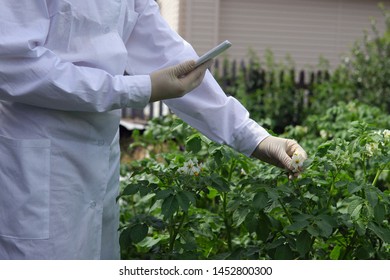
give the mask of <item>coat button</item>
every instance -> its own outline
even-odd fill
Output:
[[[105,26],[103,30],[104,33],[106,34],[110,32],[110,27],[109,26]]]
[[[91,201],[89,205],[90,208],[92,209],[96,207],[96,205],[97,205],[95,201]]]
[[[97,140],[96,143],[98,146],[103,146],[105,143],[105,141],[103,140]]]

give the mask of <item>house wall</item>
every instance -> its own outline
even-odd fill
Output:
[[[227,52],[228,58],[240,60],[248,56],[249,49],[253,50],[264,61],[263,57],[266,49],[271,49],[277,61],[285,60],[286,55],[290,55],[298,68],[305,68],[316,67],[321,56],[329,61],[331,68],[335,67],[349,51],[356,39],[361,38],[365,29],[369,30],[372,16],[377,18],[379,31],[384,31],[384,19],[377,5],[378,0],[180,0],[181,8],[175,10],[178,14],[179,22],[175,28],[184,38],[192,44],[200,55],[218,43],[227,39],[234,44]],[[173,0],[160,0],[164,17],[168,15],[164,11],[164,6]],[[390,1],[382,1],[389,9]]]
[[[184,38],[190,42],[200,55],[201,54],[207,51],[217,43],[219,38],[218,34],[219,22],[219,9],[220,5],[219,0],[181,0],[183,7],[182,11],[186,16],[185,28],[182,29]]]
[[[179,31],[180,15],[183,15],[183,13],[180,13],[180,0],[176,0],[162,1],[159,0],[158,3],[159,4],[161,13],[170,25],[174,30]]]

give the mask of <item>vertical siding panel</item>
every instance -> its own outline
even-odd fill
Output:
[[[180,0],[168,0],[170,1],[163,0],[159,0],[158,2],[160,6],[160,10],[162,15],[169,24],[174,30],[179,30],[179,18]]]
[[[219,33],[220,39],[230,39],[234,45],[229,51],[230,58],[238,59],[247,56],[248,50],[252,49],[261,56],[268,47],[273,51],[277,60],[283,60],[287,54],[291,55],[298,68],[304,68],[310,66],[317,66],[320,55],[329,60],[331,66],[335,66],[339,63],[341,55],[348,52],[354,41],[362,36],[363,30],[370,28],[370,16],[377,17],[380,22],[379,29],[384,30],[383,18],[375,0],[329,0],[325,1],[317,0],[244,0],[239,1],[233,0],[221,0]]]
[[[191,12],[192,14],[191,32],[191,36],[185,37],[193,46],[198,53],[202,54],[215,45],[218,37],[218,33],[219,21],[218,17],[219,5],[219,0],[192,0]]]
[[[377,5],[378,0],[160,0],[162,6],[166,5],[172,11],[170,17],[174,28],[187,40],[192,44],[200,55],[219,42],[227,39],[233,42],[233,47],[226,52],[230,58],[239,60],[246,57],[250,48],[261,57],[267,48],[273,51],[277,60],[283,60],[289,53],[296,63],[297,68],[306,68],[317,65],[320,56],[326,58],[334,68],[339,62],[342,56],[348,53],[355,40],[362,37],[364,29],[370,30],[370,17],[378,18],[378,26],[380,31],[384,31],[384,19]],[[384,0],[385,6],[390,8],[390,1]],[[175,4],[179,9],[175,8]]]

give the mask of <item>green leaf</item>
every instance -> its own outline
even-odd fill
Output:
[[[332,250],[330,254],[330,259],[333,260],[339,260],[340,257],[343,250],[343,249],[340,245],[336,245]]]
[[[240,208],[235,211],[234,210],[233,216],[233,220],[234,222],[237,227],[241,225],[245,220],[247,215],[249,214],[250,210],[247,208]]]
[[[348,185],[348,192],[351,194],[355,193],[361,190],[362,189],[362,185],[359,184],[355,182],[350,182]]]
[[[388,243],[390,243],[390,229],[388,228],[383,227],[376,224],[372,222],[371,221],[368,225],[368,228],[374,232],[377,236],[385,242]]]
[[[212,182],[212,187],[219,191],[220,192],[226,192],[230,191],[229,185],[227,181],[226,180],[222,178],[217,176],[214,176],[211,178]]]
[[[161,241],[161,238],[145,237],[147,238],[145,238],[139,243],[137,244],[142,247],[151,248],[156,245]]]
[[[333,230],[333,229],[332,225],[327,222],[326,220],[318,220],[314,223],[316,223],[320,231],[320,235],[325,237],[327,238],[332,234]]]
[[[306,178],[302,179],[299,179],[297,182],[298,185],[300,186],[309,185],[313,182],[312,178]]]
[[[306,231],[302,231],[298,236],[296,242],[296,248],[301,257],[303,257],[310,251],[312,244],[312,238],[310,234]]]
[[[338,223],[336,218],[332,216],[323,214],[322,214],[317,217],[322,220],[323,220],[328,223],[328,224],[334,228],[338,226]]]
[[[182,191],[177,193],[176,198],[180,207],[183,211],[187,212],[189,208],[191,202],[193,203],[195,202],[195,198],[193,194],[187,191]]]
[[[125,188],[122,193],[122,195],[133,195],[139,191],[140,184],[138,183],[130,183],[132,184],[128,184]]]
[[[130,237],[133,243],[137,243],[141,241],[147,236],[148,232],[148,226],[145,224],[136,224],[129,229],[130,231]]]
[[[156,200],[164,199],[171,195],[173,192],[173,190],[171,189],[167,189],[159,191],[158,191],[155,198],[156,198]]]
[[[337,181],[335,184],[335,185],[337,188],[341,188],[346,186],[350,183],[348,181],[342,180],[341,181]]]
[[[208,192],[207,194],[207,198],[212,199],[213,199],[219,195],[218,191],[216,189],[212,188],[208,187],[210,188],[207,188]]]
[[[382,203],[378,204],[374,207],[374,215],[375,219],[378,223],[382,223],[385,218],[386,212],[386,210],[384,204],[380,204]]]
[[[260,210],[264,209],[267,205],[269,200],[266,192],[260,192],[256,194],[253,199],[253,206],[256,210]]]
[[[312,218],[312,215],[306,214],[296,214],[298,215],[294,215],[293,218],[294,221],[303,221],[308,220]]]
[[[120,246],[122,249],[126,249],[130,247],[132,243],[131,234],[131,229],[129,228],[127,228],[121,232],[119,242],[120,242]]]
[[[283,245],[286,241],[286,239],[284,238],[279,238],[274,240],[270,243],[265,244],[265,248],[268,249],[268,250],[277,248]]]
[[[259,225],[258,220],[253,212],[250,212],[246,217],[245,221],[245,225],[249,233],[253,233],[257,230]]]
[[[293,259],[293,253],[290,247],[286,244],[283,245],[278,247],[277,246],[275,253],[274,259],[277,260],[289,260]]]
[[[145,195],[145,190],[147,195],[148,190],[147,188],[149,184],[149,181],[145,180],[140,180],[140,181],[133,183],[128,184],[125,188],[122,194],[123,195],[133,195],[139,191],[143,195]]]
[[[375,207],[377,205],[378,201],[378,195],[376,191],[372,188],[368,187],[365,191],[366,198],[372,207]]]
[[[200,136],[198,135],[200,134],[194,134],[188,138],[186,142],[186,146],[187,150],[195,154],[196,153],[197,153],[201,150],[202,146],[201,143],[202,141]]]
[[[308,226],[306,230],[312,235],[312,236],[317,237],[319,236],[319,232],[317,228],[311,225],[309,226]]]
[[[147,216],[145,220],[145,223],[150,226],[158,230],[162,230],[165,229],[165,225],[163,220],[160,219],[153,216]]]
[[[317,156],[321,158],[327,155],[328,149],[332,146],[332,142],[328,141],[329,142],[326,142],[318,146],[317,151]]]
[[[361,210],[363,205],[360,199],[356,199],[352,201],[351,202],[348,206],[348,213],[350,214],[351,218],[355,220],[359,218]]]
[[[163,202],[161,208],[162,214],[167,218],[171,217],[174,213],[178,210],[179,206],[178,202],[175,195],[171,195],[167,197],[166,197]]]
[[[363,236],[365,235],[367,230],[367,226],[365,222],[361,219],[359,219],[355,221],[355,228],[357,232],[360,235],[358,236]]]
[[[213,157],[215,162],[216,162],[218,166],[220,166],[222,162],[223,155],[220,148],[219,148],[215,150],[212,154]]]
[[[263,241],[265,242],[268,238],[269,234],[271,231],[271,225],[269,220],[267,216],[263,212],[258,215],[252,212],[250,212],[246,217],[245,221],[245,225],[249,233],[256,233],[258,239]]]
[[[259,216],[259,218],[257,222],[258,224],[256,232],[258,239],[263,240],[261,241],[266,242],[271,232],[272,228],[271,222],[269,218],[266,214],[262,213],[260,213]]]
[[[287,230],[292,231],[299,231],[306,228],[310,223],[308,220],[300,220],[302,221],[297,221],[290,225],[286,227]]]

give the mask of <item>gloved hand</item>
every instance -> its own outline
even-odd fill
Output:
[[[212,60],[209,61],[195,68],[195,60],[191,60],[171,67],[156,71],[150,74],[152,90],[150,101],[151,102],[167,99],[181,97],[192,90],[199,86],[203,80],[206,70],[211,66]]]
[[[294,173],[295,176],[299,175],[299,173],[303,170],[302,167],[303,161],[307,159],[307,155],[303,148],[294,140],[276,137],[272,136],[268,136],[259,144],[255,150],[252,155],[257,158],[263,161],[279,167],[287,169]]]

